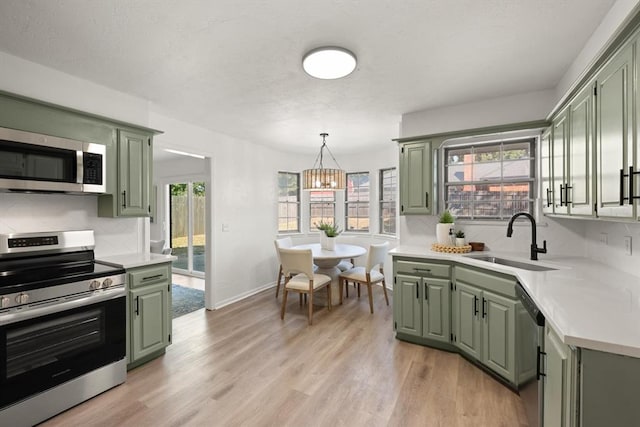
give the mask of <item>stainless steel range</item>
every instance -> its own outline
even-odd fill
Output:
[[[126,304],[125,273],[123,269],[94,262],[94,236],[92,230],[74,231],[0,235],[0,418],[2,425],[19,426],[36,424],[125,381],[126,377]]]

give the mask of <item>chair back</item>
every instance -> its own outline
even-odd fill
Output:
[[[310,280],[314,278],[313,271],[313,264],[312,249],[297,249],[279,248],[280,260],[285,276],[289,276],[301,273],[305,274]]]
[[[282,264],[281,260],[280,259],[280,254],[279,249],[282,248],[290,248],[293,246],[293,242],[291,237],[284,237],[286,238],[276,239],[275,238],[274,242],[279,263]]]
[[[369,272],[378,265],[383,266],[387,256],[389,249],[389,242],[385,242],[380,244],[371,244],[369,250],[367,260],[366,271]]]

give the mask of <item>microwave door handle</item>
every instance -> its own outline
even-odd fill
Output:
[[[84,162],[84,158],[83,151],[81,150],[76,150],[76,161],[77,159],[76,168],[76,183],[81,184],[83,184],[84,166],[83,168]]]

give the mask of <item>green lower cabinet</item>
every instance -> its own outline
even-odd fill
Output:
[[[395,279],[394,290],[394,299],[399,300],[399,311],[397,314],[396,323],[397,331],[410,335],[417,336],[422,336],[422,305],[419,295],[420,277],[397,274]]]
[[[127,273],[129,290],[128,295],[128,367],[132,368],[164,353],[167,346],[171,344],[172,326],[171,266],[170,262],[128,269]]]
[[[482,332],[482,363],[509,381],[515,384],[515,352],[516,348],[515,341],[515,329],[516,323],[515,319],[516,307],[517,302],[492,293],[484,290],[482,302],[483,323]]]
[[[481,359],[481,319],[478,315],[482,292],[473,286],[469,286],[461,282],[456,282],[455,301],[455,330],[456,344],[460,350],[477,359]]]
[[[450,298],[450,280],[433,278],[422,278],[422,289],[423,293],[422,300],[422,336],[434,340],[449,343],[451,334],[450,321],[450,309],[451,305]]]
[[[167,311],[169,307],[169,292],[166,284],[158,284],[130,291],[131,305],[131,316],[132,340],[131,344],[132,360],[134,361],[145,357],[164,348],[169,345],[169,333],[167,317]]]
[[[544,392],[543,403],[544,407],[543,426],[548,427],[569,427],[575,425],[575,420],[573,406],[575,401],[574,396],[574,384],[575,380],[574,369],[576,356],[573,350],[563,342],[551,328],[545,327],[545,374],[542,378],[544,382]]]

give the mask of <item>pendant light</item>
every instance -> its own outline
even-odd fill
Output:
[[[341,190],[345,189],[346,179],[346,172],[340,168],[335,158],[329,149],[326,144],[326,138],[329,133],[321,133],[322,139],[322,144],[320,152],[315,161],[312,169],[303,170],[303,190]],[[325,148],[338,168],[336,169],[329,169],[324,167],[323,160]]]

